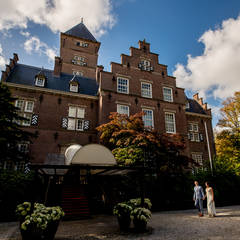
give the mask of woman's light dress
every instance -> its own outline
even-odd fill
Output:
[[[212,188],[210,187],[208,188],[206,188],[207,201],[207,205],[208,215],[211,217],[217,216],[216,215],[215,202],[213,200]]]

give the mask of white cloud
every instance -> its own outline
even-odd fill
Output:
[[[7,63],[7,61],[3,55],[3,52],[1,44],[0,45],[0,69],[3,70],[4,70],[5,66]]]
[[[188,61],[186,67],[178,63],[174,72],[173,75],[177,77],[177,81],[180,86],[189,90],[198,91],[202,96],[207,97],[213,96],[214,98],[223,100],[227,97],[232,96],[234,92],[240,89],[240,16],[236,19],[230,19],[223,21],[221,27],[214,30],[208,30],[200,37],[199,42],[203,43],[205,48],[202,55],[194,57],[188,54]]]
[[[25,37],[29,37],[30,35],[30,33],[26,31],[26,32],[21,30],[20,33],[22,35]]]
[[[33,52],[40,54],[38,55],[44,54],[48,57],[49,61],[54,61],[54,59],[57,54],[57,53],[56,49],[50,48],[46,43],[42,42],[39,38],[35,36],[32,36],[24,42],[24,48],[28,54],[31,54]]]
[[[36,1],[28,0],[9,0],[7,1],[0,1],[0,30],[7,30],[18,27],[21,28],[27,28],[29,20],[39,24],[44,24],[50,28],[53,32],[60,31],[64,32],[80,22],[82,17],[84,18],[84,22],[91,31],[97,36],[104,34],[106,30],[112,27],[115,22],[115,18],[112,12],[112,7],[111,0],[41,0]]]

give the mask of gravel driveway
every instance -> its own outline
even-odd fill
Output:
[[[218,208],[217,211],[217,218],[209,218],[206,216],[200,218],[196,215],[196,211],[194,210],[174,211],[154,213],[150,222],[149,223],[149,232],[144,234],[124,233],[119,232],[116,218],[112,216],[96,216],[91,219],[74,221],[67,221],[61,222],[56,236],[56,240],[65,240],[69,239],[74,240],[92,240],[108,239],[116,240],[135,239],[144,240],[144,239],[165,240],[220,240],[224,239],[229,240],[240,240],[240,206],[228,206],[230,207]],[[9,239],[14,240],[21,240],[18,229],[18,224],[13,222],[14,223],[0,223],[0,240],[5,240]]]

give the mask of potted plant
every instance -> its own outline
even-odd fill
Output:
[[[139,207],[134,209],[133,209],[131,213],[131,218],[132,216],[134,226],[135,228],[138,232],[142,232],[146,230],[148,220],[151,218],[151,212],[150,210],[146,208]]]
[[[32,239],[37,240],[43,239],[48,240],[53,240],[58,227],[59,222],[64,215],[63,210],[59,207],[47,207],[43,204],[35,203],[31,213],[31,203],[25,202],[17,206],[16,212],[20,220],[20,229],[23,240],[28,240]]]
[[[133,209],[130,205],[124,202],[120,203],[119,203],[114,207],[113,212],[113,214],[116,215],[118,220],[119,226],[121,230],[128,230],[130,226],[131,220],[131,213]]]
[[[142,207],[141,204],[141,198],[137,198],[135,199],[130,199],[128,202],[128,204],[132,206],[133,208]],[[144,202],[143,207],[148,209],[150,210],[152,206],[152,204],[149,198],[144,198]]]

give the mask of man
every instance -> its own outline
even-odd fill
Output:
[[[204,194],[203,189],[200,185],[199,187],[198,181],[195,181],[194,184],[195,184],[194,191],[193,200],[195,203],[195,205],[199,212],[199,217],[202,217],[204,212],[203,211],[203,202]]]

